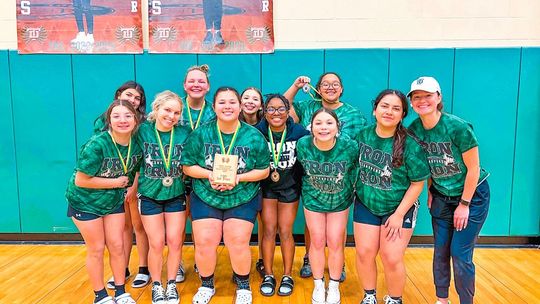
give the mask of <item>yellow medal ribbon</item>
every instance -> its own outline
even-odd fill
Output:
[[[309,83],[306,83],[302,88],[303,91],[311,96],[312,99],[316,101],[323,101],[322,94],[313,86]],[[311,91],[311,90],[315,91],[321,97],[320,99],[315,97]],[[338,102],[330,102],[326,100],[324,100],[328,103],[332,103],[335,104]]]
[[[272,132],[269,126],[268,129],[268,133],[271,144],[271,151],[274,162],[275,168],[277,171],[279,161],[284,143],[287,131],[286,127],[283,132],[281,140],[278,147],[277,154],[274,145],[274,141]]]
[[[157,140],[159,145],[162,158],[163,158],[167,175],[168,176],[169,174],[171,162],[171,152],[173,148],[172,143],[173,143],[174,131],[174,127],[171,129],[170,134],[170,139],[168,155],[166,158],[164,149],[159,133],[157,129],[157,123],[155,126],[155,131]]]
[[[224,155],[229,155],[235,142],[237,135],[241,125],[241,124],[239,121],[237,127],[233,135],[233,137],[229,146],[229,150],[225,151],[225,147],[222,135],[221,136],[221,132],[219,128],[219,125],[216,121],[216,125],[218,136],[219,136],[220,144],[222,149],[222,153],[226,154]]]
[[[188,116],[191,128],[193,130],[197,128],[198,128],[204,110],[205,104],[205,100],[203,100],[203,103],[199,114],[197,119],[195,127],[194,127],[191,113],[191,109],[189,105],[189,101],[187,97],[186,98],[186,102],[188,109]]]
[[[130,138],[128,146],[128,150],[127,155],[125,161],[118,147],[113,135],[112,136],[112,132],[109,131],[108,133],[109,133],[112,139],[114,145],[118,154],[120,160],[123,167],[123,170],[126,175],[128,171],[128,168],[130,159],[131,151],[131,135]]]

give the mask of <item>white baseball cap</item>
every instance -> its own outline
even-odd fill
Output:
[[[406,97],[410,97],[411,93],[414,91],[419,90],[428,92],[433,93],[437,92],[441,93],[440,85],[439,84],[435,78],[427,76],[422,76],[415,80],[411,83],[411,87],[409,92]]]

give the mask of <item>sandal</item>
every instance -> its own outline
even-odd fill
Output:
[[[294,281],[291,276],[285,275],[283,275],[281,280],[280,285],[278,289],[278,295],[281,296],[288,296],[292,294],[294,287]]]
[[[268,297],[273,296],[275,292],[276,282],[275,278],[271,275],[265,275],[263,281],[262,281],[259,289],[261,294]]]

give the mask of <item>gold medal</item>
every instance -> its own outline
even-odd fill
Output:
[[[172,186],[173,182],[173,178],[169,176],[162,178],[162,185],[166,187],[168,187]]]
[[[271,176],[271,180],[274,182],[278,182],[280,178],[280,175],[279,174],[276,170],[272,172],[270,178]]]

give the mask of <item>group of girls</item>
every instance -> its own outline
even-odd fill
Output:
[[[185,99],[169,91],[157,94],[148,117],[144,117],[144,91],[138,90],[138,103],[117,92],[116,99],[96,122],[96,134],[82,147],[76,169],[67,189],[68,214],[79,229],[87,247],[87,267],[97,303],[135,303],[124,287],[127,276],[127,247],[131,248],[131,226],[124,223],[140,221],[145,229],[136,241],[146,242],[146,251],[139,247],[140,265],[138,279],[145,285],[152,280],[152,304],[180,303],[176,283],[185,280],[181,256],[187,216],[191,218],[195,251],[195,263],[201,283],[191,303],[209,303],[215,292],[214,277],[218,247],[222,239],[228,250],[236,284],[235,303],[253,303],[249,279],[251,263],[249,242],[255,222],[259,216],[259,260],[255,267],[262,277],[259,291],[263,296],[290,295],[295,287],[292,272],[295,248],[292,229],[301,196],[306,225],[306,254],[300,277],[313,276],[312,304],[340,304],[339,283],[344,280],[344,247],[350,206],[354,204],[353,212],[357,270],[364,290],[363,304],[377,303],[376,288],[377,279],[376,256],[381,255],[388,293],[383,300],[385,304],[401,304],[406,279],[404,254],[413,232],[419,207],[418,198],[427,179],[429,188],[428,201],[433,225],[435,249],[433,271],[438,304],[448,304],[451,259],[454,267],[455,283],[461,303],[471,303],[474,295],[474,266],[472,259],[475,242],[487,214],[489,203],[488,175],[480,166],[477,140],[469,123],[442,110],[442,93],[437,81],[430,77],[421,77],[414,81],[407,96],[397,90],[383,90],[373,101],[374,124],[369,127],[359,110],[341,101],[343,82],[337,73],[324,73],[313,87],[308,77],[299,76],[284,94],[268,94],[264,100],[258,88],[248,88],[241,94],[232,87],[218,87],[210,106],[205,97],[210,88],[207,65],[190,67],[184,80]],[[238,157],[236,178],[228,184],[213,177],[214,159],[229,155]],[[115,295],[109,297],[103,285],[103,253],[105,245],[109,249]],[[276,234],[280,237],[283,265],[282,277],[278,286],[273,270]],[[409,111],[407,97],[418,117],[408,129],[402,124]],[[166,243],[168,248],[165,288],[161,281],[162,254]],[[312,96],[312,100],[293,102],[300,88]],[[326,263],[329,271],[327,287],[323,278]]]

